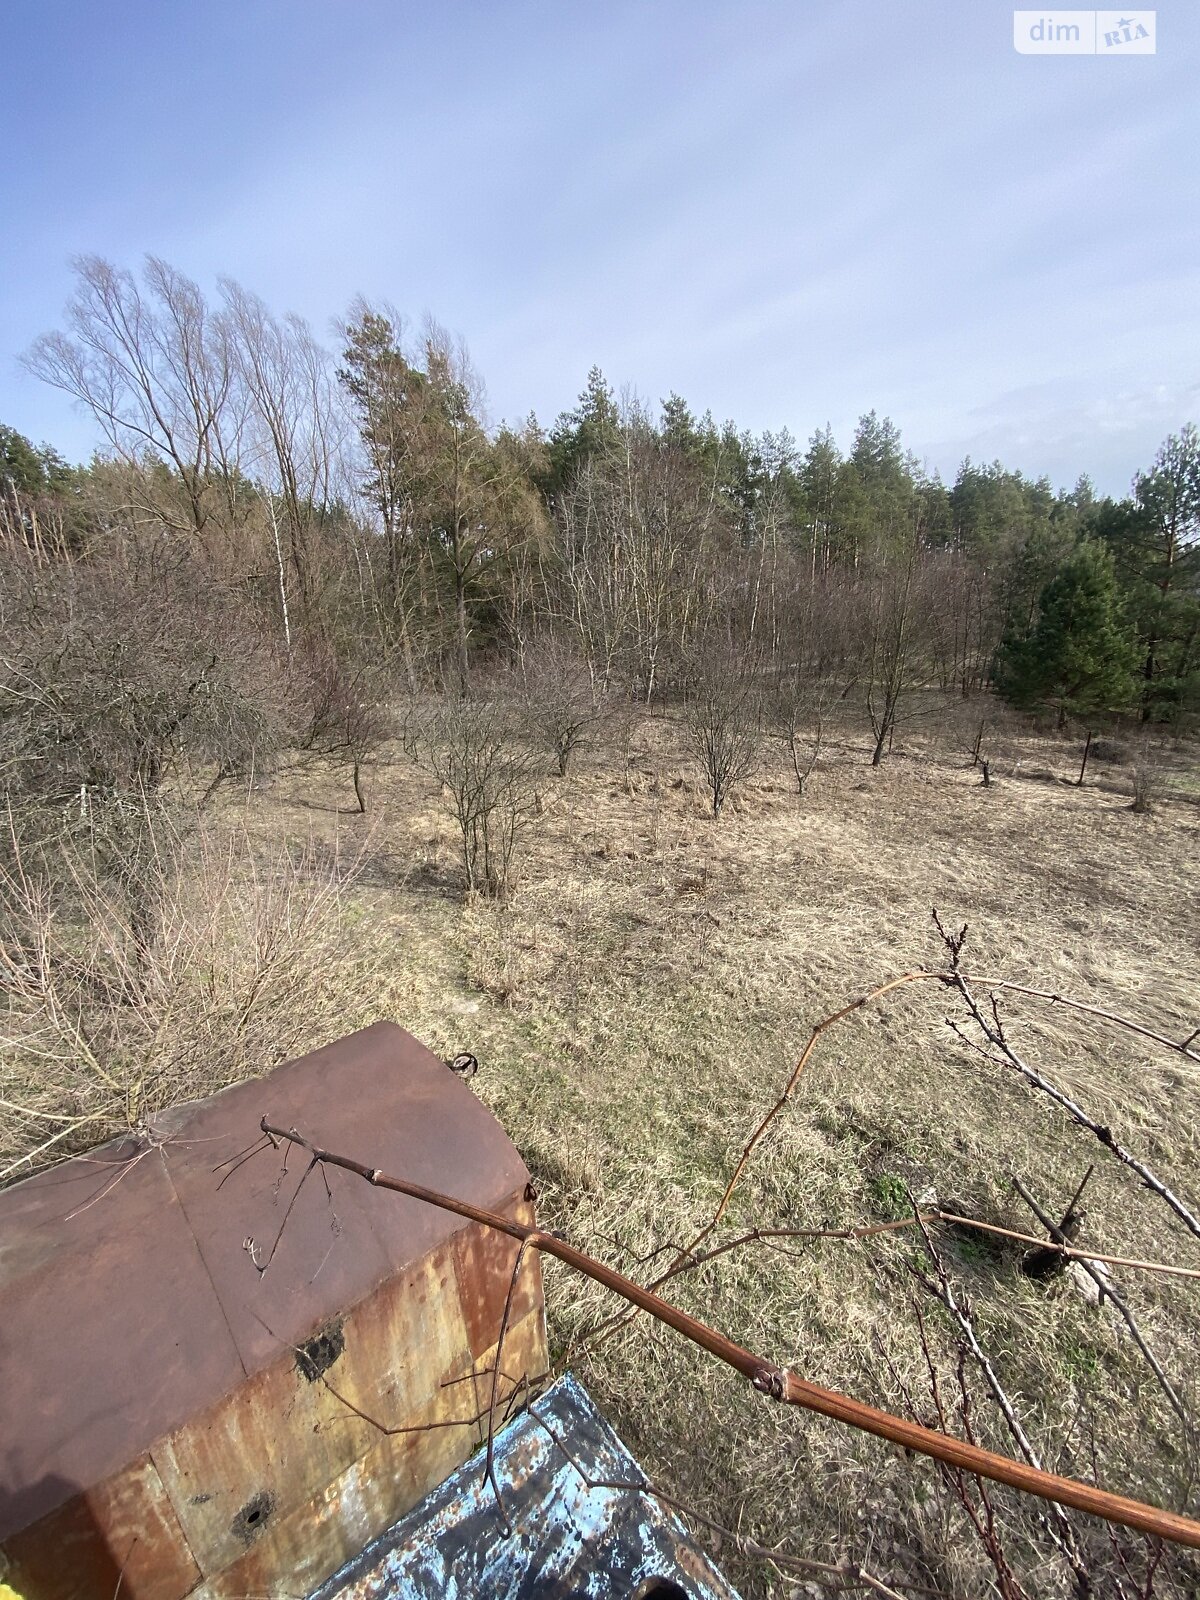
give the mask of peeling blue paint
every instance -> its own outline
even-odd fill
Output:
[[[495,1471],[512,1533],[507,1532],[491,1485],[485,1480],[483,1450],[312,1595],[311,1600],[565,1600],[630,1600],[636,1596],[699,1600],[739,1600],[735,1592],[693,1542],[681,1520],[657,1500],[637,1490],[648,1481],[580,1384],[568,1373],[495,1437]],[[628,1488],[588,1488],[588,1481],[632,1485]]]

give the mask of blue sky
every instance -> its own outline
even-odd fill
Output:
[[[828,419],[844,443],[864,409],[890,413],[911,449],[949,477],[967,452],[1067,483],[1086,470],[1103,490],[1121,493],[1167,432],[1200,415],[1200,8],[1191,0],[1159,5],[1156,57],[1023,57],[1012,49],[1012,9],[989,0],[773,0],[768,5],[730,0],[443,0],[239,0],[8,0],[4,7],[0,286],[0,420],[83,458],[96,440],[87,418],[21,370],[17,357],[38,333],[60,324],[74,252],[95,252],[128,266],[155,252],[211,288],[222,273],[308,319],[323,337],[356,292],[434,317],[465,338],[486,380],[494,419],[536,412],[544,423],[572,403],[592,362],[652,402],[677,389],[693,406],[754,429],[787,426],[802,440]]]

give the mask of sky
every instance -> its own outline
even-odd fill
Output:
[[[81,460],[100,442],[90,418],[23,370],[19,358],[38,334],[61,325],[77,253],[136,268],[147,253],[163,257],[211,291],[228,274],[281,311],[299,312],[326,342],[354,295],[391,302],[418,324],[428,314],[465,340],[486,382],[492,420],[536,414],[545,425],[574,402],[591,365],[652,404],[676,390],[694,409],[754,430],[788,428],[802,442],[828,421],[845,447],[864,410],[890,415],[917,456],[950,480],[967,454],[1070,486],[1085,471],[1103,493],[1124,493],[1167,433],[1200,416],[1200,6],[1175,0],[1157,8],[1157,54],[1117,58],[1016,53],[1012,9],[987,0],[441,0],[4,0],[0,126],[7,155],[0,178],[0,420]]]

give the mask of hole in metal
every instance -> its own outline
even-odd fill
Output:
[[[344,1335],[342,1323],[338,1321],[329,1325],[310,1338],[297,1352],[297,1368],[308,1382],[314,1382],[335,1364],[344,1351]]]
[[[256,1495],[243,1506],[234,1519],[232,1528],[233,1534],[247,1544],[260,1532],[274,1509],[274,1497],[264,1491]]]

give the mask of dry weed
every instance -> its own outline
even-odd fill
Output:
[[[142,896],[157,909],[153,938],[132,932],[126,898],[97,870],[85,851],[68,846],[56,858],[56,876],[27,867],[18,852],[0,871],[0,908],[5,934],[0,949],[0,1179],[124,1130],[148,1125],[159,1110],[270,1068],[319,1039],[336,1036],[342,999],[327,984],[327,967],[340,950],[342,905],[354,869],[325,851],[290,844],[256,852],[245,832],[205,826],[184,838],[158,820],[143,868]]]

